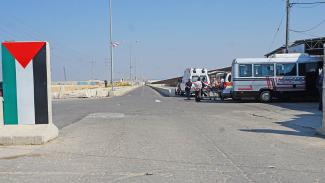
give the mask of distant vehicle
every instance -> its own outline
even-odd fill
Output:
[[[185,92],[185,86],[186,82],[188,82],[189,78],[192,83],[193,83],[199,80],[197,79],[200,78],[206,85],[210,85],[210,80],[208,74],[208,70],[204,68],[202,69],[193,68],[189,68],[184,71],[184,74],[182,78],[182,82],[180,84],[181,93],[184,94]],[[191,89],[191,94],[194,94],[194,88]]]
[[[318,73],[318,69],[322,66],[322,58],[318,57],[301,54],[278,54],[271,58],[239,58],[234,60],[232,64],[232,81],[233,85],[232,94],[233,99],[238,100],[251,98],[260,100],[262,102],[270,102],[274,96],[281,96],[286,93],[297,92],[302,92],[314,89],[316,85],[316,78]]]

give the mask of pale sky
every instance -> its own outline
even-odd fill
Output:
[[[121,44],[115,50],[115,79],[129,78],[130,47],[132,44],[132,76],[135,76],[135,64],[138,78],[153,79],[163,79],[181,75],[186,67],[205,67],[209,69],[213,69],[230,66],[233,59],[239,57],[261,57],[267,52],[284,44],[285,4],[284,0],[193,0],[113,0],[113,39]],[[109,17],[108,0],[31,0],[27,1],[15,0],[1,1],[0,22],[0,41],[11,40],[40,40],[49,41],[52,49],[52,72],[53,80],[64,80],[63,67],[67,69],[68,80],[108,79],[109,73],[108,59],[109,55]],[[325,5],[314,6],[306,5],[292,7],[291,29],[298,30],[305,30],[316,27],[312,30],[304,33],[291,33],[291,41],[298,39],[305,39],[319,36],[325,37]],[[298,0],[294,2],[314,2],[309,0]],[[279,31],[275,34],[278,27]]]

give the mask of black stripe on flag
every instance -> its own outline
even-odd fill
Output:
[[[49,122],[48,110],[49,110],[48,105],[48,101],[47,80],[47,71],[46,50],[46,45],[44,45],[40,50],[33,60],[34,90],[35,113],[35,120],[36,124],[48,124]]]

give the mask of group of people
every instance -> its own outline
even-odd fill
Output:
[[[185,91],[187,99],[190,100],[191,94],[191,89],[193,88],[195,92],[195,101],[199,102],[202,98],[202,96],[206,96],[210,98],[212,97],[215,99],[217,96],[221,98],[221,94],[224,84],[224,79],[219,80],[215,79],[214,78],[211,84],[211,85],[206,84],[204,77],[201,81],[201,77],[200,79],[199,77],[197,81],[192,83],[190,79],[186,82],[185,87]],[[214,95],[213,97],[212,95],[211,97],[210,92]]]

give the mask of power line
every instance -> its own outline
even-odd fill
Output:
[[[315,29],[321,25],[325,20],[324,20],[315,26],[309,29],[301,31],[294,30],[290,29],[290,12],[292,7],[293,9],[294,5],[316,5],[325,4],[325,1],[306,2],[290,2],[290,0],[286,0],[286,36],[285,49],[286,53],[288,53],[289,45],[289,36],[290,32],[303,33],[305,33]]]
[[[310,36],[314,38],[315,38],[322,37],[317,35],[316,35],[304,32],[298,32],[294,30],[290,30],[290,32],[292,32],[304,35]]]
[[[304,9],[309,9],[318,7],[323,4],[316,4],[308,6],[300,5],[298,4],[294,7]]]
[[[309,32],[315,29],[316,29],[324,23],[325,23],[325,19],[321,21],[321,22],[314,26],[308,29],[304,30],[289,30],[291,31],[303,33],[305,32]]]
[[[321,4],[325,4],[325,1],[319,1],[315,2],[299,2],[289,3],[292,5],[312,5]]]
[[[283,16],[282,16],[279,24],[276,30],[276,32],[275,32],[273,37],[272,40],[271,44],[269,46],[269,50],[271,50],[271,48],[273,45],[276,39],[281,27],[282,26],[285,15],[284,13]]]

